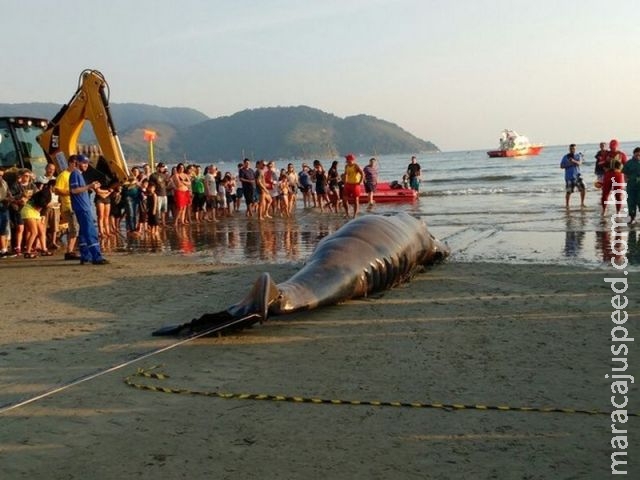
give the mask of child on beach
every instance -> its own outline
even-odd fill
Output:
[[[228,181],[228,176],[224,176],[218,183],[217,188],[217,198],[218,216],[221,217],[227,216],[229,206],[227,200],[226,188]]]
[[[145,201],[146,209],[146,218],[148,226],[148,231],[152,237],[157,236],[158,232],[158,197],[156,193],[156,183],[148,183],[147,188]]]
[[[289,196],[290,184],[289,179],[287,173],[283,170],[280,174],[277,184],[278,192],[278,200],[279,210],[282,217],[290,217]]]

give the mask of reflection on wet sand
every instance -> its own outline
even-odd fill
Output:
[[[175,229],[172,225],[161,229],[155,238],[145,234],[134,236],[121,235],[109,237],[102,241],[103,252],[112,252],[182,254],[196,255],[209,262],[223,264],[246,264],[250,262],[271,263],[287,263],[303,261],[308,258],[319,241],[336,230],[347,221],[340,215],[322,214],[312,209],[297,210],[294,218],[276,218],[263,221],[239,215],[222,219],[216,223],[191,224]],[[565,228],[564,237],[557,237],[562,249],[556,251],[560,257],[574,261],[598,262],[609,265],[612,258],[619,265],[624,264],[625,255],[613,251],[611,241],[618,242],[616,249],[622,251],[623,242],[627,242],[626,257],[630,265],[640,266],[640,239],[635,229],[612,232],[606,220],[596,226],[589,212],[572,212],[564,218]],[[385,210],[377,213],[391,213]],[[457,248],[454,241],[451,248]]]
[[[597,253],[601,255],[603,262],[611,264],[622,265],[625,263],[625,257],[628,252],[627,244],[627,240],[629,236],[629,231],[623,230],[612,232],[611,229],[606,229],[602,231],[596,231],[596,240],[595,245]],[[632,263],[630,258],[628,262]]]
[[[567,212],[566,220],[565,242],[563,252],[566,257],[579,257],[582,251],[585,234],[585,229],[587,218],[583,211],[579,216],[573,216]]]
[[[610,266],[614,263],[619,266],[624,266],[626,261],[631,265],[640,265],[640,240],[635,229],[628,229],[624,226],[613,228],[606,218],[602,218],[593,233],[595,237],[595,258],[606,266]],[[583,258],[583,248],[587,232],[590,240],[593,219],[583,210],[576,215],[574,211],[566,214],[565,239],[563,250],[563,256],[571,258]]]
[[[627,257],[630,264],[635,265],[640,265],[640,238],[637,233],[635,229],[629,231],[628,238],[628,244]]]
[[[168,226],[160,230],[154,238],[150,234],[112,236],[102,240],[102,249],[106,252],[157,253],[172,253],[197,254],[205,256],[217,263],[246,263],[252,261],[280,263],[304,260],[313,250],[320,239],[338,229],[346,220],[339,215],[331,215],[302,211],[294,218],[276,218],[262,221],[238,215],[215,223],[203,223],[186,225],[176,228]]]

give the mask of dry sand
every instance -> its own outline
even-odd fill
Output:
[[[305,313],[275,318],[250,330],[220,338],[197,339],[0,415],[0,470],[3,479],[237,478],[250,479],[339,479],[602,478],[610,473],[610,417],[571,414],[307,404],[218,398],[146,391],[129,387],[122,380],[140,368],[156,367],[171,378],[158,380],[135,377],[136,382],[199,391],[270,394],[337,399],[610,409],[608,384],[611,293],[601,270],[535,265],[466,264],[449,262],[416,276],[412,282],[378,296]],[[56,258],[2,260],[2,334],[0,338],[0,405],[8,406],[177,341],[149,336],[152,330],[224,308],[242,296],[260,271],[270,271],[278,282],[288,278],[300,265],[209,266],[192,256],[111,255],[112,265],[104,267],[71,265]],[[633,453],[640,444],[640,423],[631,419],[631,470],[640,471]],[[637,300],[629,309],[637,323]],[[638,389],[630,395],[638,406]]]

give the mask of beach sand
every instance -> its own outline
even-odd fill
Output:
[[[264,324],[229,336],[193,340],[17,408],[7,407],[88,375],[116,367],[150,351],[175,344],[180,339],[151,337],[150,333],[159,326],[185,322],[204,313],[221,310],[244,295],[259,271],[268,271],[280,282],[299,269],[299,264],[229,266],[205,264],[198,256],[113,254],[109,267],[71,265],[57,257],[3,261],[3,313],[0,351],[0,447],[2,479],[137,478],[302,478],[361,479],[416,478],[601,478],[610,472],[610,419],[608,415],[315,404],[168,393],[132,388],[122,380],[143,368],[170,375],[166,380],[132,376],[133,383],[190,391],[265,394],[343,400],[527,406],[610,410],[609,345],[611,294],[605,271],[564,266],[449,262],[429,269],[411,282],[380,295],[314,311],[273,318]],[[638,421],[630,420],[631,444],[638,444]],[[637,407],[638,389],[629,394]]]

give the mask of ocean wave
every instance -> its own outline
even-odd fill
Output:
[[[547,187],[541,186],[527,189],[501,188],[480,187],[474,188],[446,189],[447,190],[432,190],[422,193],[421,196],[431,197],[450,196],[475,195],[516,194],[520,196],[533,195],[543,195],[552,193],[555,194],[562,191],[562,189],[554,189]]]
[[[440,183],[457,182],[461,183],[494,182],[498,182],[507,181],[515,179],[520,179],[521,177],[513,175],[505,174],[499,175],[485,175],[477,176],[461,177],[451,176],[440,178],[430,178],[426,181],[429,183]]]

